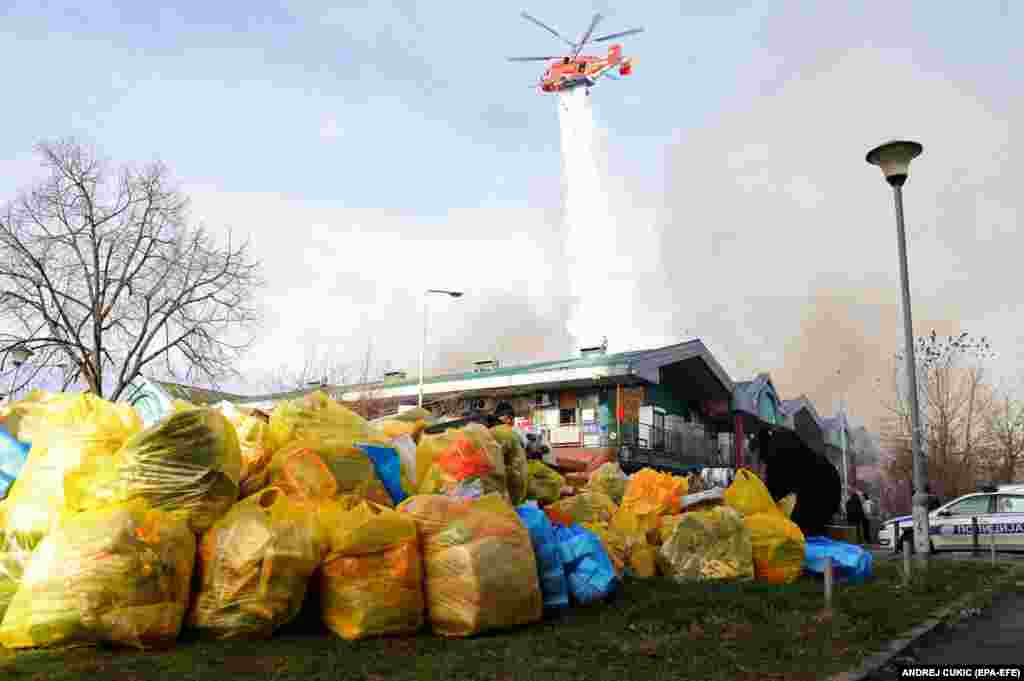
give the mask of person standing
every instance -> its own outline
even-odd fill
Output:
[[[856,491],[851,490],[848,497],[845,508],[847,523],[856,526],[862,543],[867,543],[868,539],[869,531],[866,526],[867,522],[860,496]]]
[[[867,543],[873,543],[874,531],[874,527],[876,512],[875,502],[870,499],[869,495],[865,492],[863,495],[863,502],[864,514],[866,519],[867,537]]]

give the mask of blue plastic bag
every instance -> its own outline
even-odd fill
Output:
[[[613,594],[618,587],[619,581],[614,568],[598,536],[591,531],[574,524],[568,527],[555,526],[554,531],[562,561],[565,568],[570,593],[577,603],[586,604],[601,600]]]
[[[873,555],[862,547],[821,536],[806,538],[806,547],[803,567],[805,571],[817,574],[824,574],[824,563],[826,558],[832,558],[835,574],[837,578],[854,584],[863,582],[873,577]]]
[[[407,496],[401,485],[401,463],[398,450],[391,446],[360,443],[355,446],[365,452],[372,462],[378,477],[384,485],[396,506],[405,500]]]
[[[533,502],[528,502],[516,507],[518,515],[529,532],[535,553],[540,583],[546,609],[566,608],[569,604],[569,587],[554,529],[545,513]]]
[[[10,487],[17,478],[27,458],[31,447],[29,443],[19,441],[2,427],[0,427],[0,500],[5,497]]]

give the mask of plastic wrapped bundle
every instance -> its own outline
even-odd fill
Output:
[[[6,611],[21,583],[25,568],[37,543],[26,539],[16,534],[6,532],[0,527],[0,622],[2,622]]]
[[[516,507],[518,515],[529,532],[537,563],[540,585],[543,596],[545,609],[553,610],[569,606],[568,584],[553,527],[545,513],[533,502],[528,502]]]
[[[619,581],[612,563],[597,535],[589,530],[575,525],[570,527],[558,526],[554,527],[555,535],[566,572],[568,584],[573,601],[583,605],[605,599],[618,589]]]
[[[798,526],[778,511],[744,516],[744,523],[750,530],[756,578],[760,581],[778,584],[794,582],[802,572],[806,544],[804,536]]]
[[[607,522],[580,522],[580,526],[594,533],[600,540],[605,551],[615,570],[616,576],[622,577],[626,567],[628,554],[626,537],[619,532],[610,528]]]
[[[261,490],[269,484],[269,466],[273,452],[270,436],[269,421],[250,410],[238,408],[228,402],[219,407],[234,427],[239,440],[241,463],[239,483],[240,497],[245,498]]]
[[[32,555],[20,585],[0,625],[0,644],[11,649],[63,644],[108,642],[142,648],[169,645],[177,638],[188,604],[196,547],[195,537],[182,519],[164,511],[149,508],[142,500],[137,500],[72,515],[41,542]]]
[[[542,505],[556,503],[561,497],[561,491],[566,481],[558,472],[538,460],[529,460],[528,465],[528,471],[529,475],[527,487],[527,498],[538,501]]]
[[[194,408],[175,412],[128,440],[110,461],[92,457],[78,469],[65,477],[65,497],[68,510],[75,512],[136,498],[144,500],[151,506],[185,518],[197,535],[212,526],[239,498],[238,484],[241,465],[240,447],[235,429],[219,410],[211,408]]]
[[[0,424],[0,500],[5,498],[10,487],[17,478],[28,457],[31,447],[29,443],[18,440]]]
[[[279,404],[270,416],[270,443],[275,451],[297,440],[306,439],[335,439],[351,441],[365,441],[371,438],[371,428],[365,419],[330,398],[323,391],[317,391],[301,398]]]
[[[660,516],[679,512],[680,499],[688,493],[687,479],[645,468],[630,477],[626,486],[621,505],[624,509],[632,511],[639,515],[652,511]]]
[[[501,495],[491,494],[475,500],[454,498],[438,495],[420,495],[412,497],[399,506],[399,511],[409,514],[416,522],[425,564],[425,588],[429,621],[435,634],[451,637],[459,637],[536,622],[543,617],[543,602],[531,538],[516,512]]]
[[[18,440],[31,443],[39,439],[54,427],[72,424],[76,418],[91,410],[90,402],[98,399],[91,396],[83,400],[80,395],[69,393],[51,393],[38,389],[32,391],[24,398],[11,403],[0,404],[0,425]]]
[[[220,639],[269,637],[275,630],[292,620],[300,611],[308,584],[323,555],[324,541],[315,513],[309,508],[287,497],[278,488],[270,487],[237,503],[202,536],[199,543],[196,570],[199,584],[188,620],[189,626],[212,638]]]
[[[782,498],[777,502],[777,506],[781,513],[787,518],[791,518],[797,502],[797,498],[795,494],[791,493]]]
[[[408,490],[411,485],[403,473],[400,453],[397,447],[385,442],[373,442],[371,443],[357,443],[356,447],[365,453],[370,459],[377,477],[385,487],[392,502],[389,506],[399,503],[409,496]]]
[[[45,535],[56,521],[65,504],[65,477],[84,466],[91,464],[108,470],[113,464],[116,454],[129,439],[142,430],[142,420],[128,404],[115,404],[89,394],[47,401],[44,423],[50,428],[37,430],[28,458],[0,507],[0,526],[35,541]]]
[[[622,504],[628,478],[617,463],[610,462],[603,464],[590,474],[587,486],[588,490],[605,494],[616,504]]]
[[[503,459],[509,496],[513,504],[517,505],[523,503],[526,498],[529,473],[527,456],[519,436],[512,427],[505,425],[498,425],[489,430],[499,445]]]
[[[394,506],[391,496],[377,475],[375,467],[368,454],[347,440],[324,440],[308,439],[293,442],[274,454],[270,467],[270,482],[288,495],[307,502],[336,499],[344,495],[354,495],[390,507]]]
[[[410,436],[414,442],[418,442],[423,430],[433,422],[433,416],[428,410],[418,407],[395,415],[372,421],[371,425],[381,431],[389,440],[404,435]]]
[[[730,507],[719,507],[708,511],[684,513],[668,542],[661,547],[658,554],[659,567],[662,573],[678,581],[698,580],[753,579],[755,575],[752,552],[751,535],[740,514]]]
[[[809,572],[816,574],[824,574],[826,558],[831,558],[835,567],[837,577],[850,583],[862,583],[873,576],[873,557],[871,552],[859,546],[833,540],[826,537],[816,536],[806,538],[806,551],[803,568]]]
[[[553,522],[568,526],[573,524],[594,523],[609,523],[618,508],[608,496],[597,492],[583,492],[576,495],[567,497],[549,506],[545,510]]]
[[[349,497],[338,502],[330,502],[321,506],[321,517],[328,539],[328,553],[320,572],[321,614],[326,626],[344,639],[353,640],[376,636],[410,634],[420,630],[424,621],[423,568],[415,521],[409,516],[379,505]]]
[[[778,511],[776,504],[764,483],[757,475],[746,469],[740,469],[731,485],[724,492],[725,503],[746,517],[758,513]]]
[[[627,559],[626,564],[630,573],[634,576],[640,578],[649,578],[656,577],[658,573],[657,562],[657,548],[645,542],[639,542],[628,545],[627,550]]]
[[[657,542],[658,546],[668,542],[674,532],[676,527],[682,519],[684,514],[672,514],[661,517],[657,532],[659,541]]]
[[[492,492],[508,497],[504,462],[499,445],[486,427],[476,423],[471,423],[461,428],[447,430],[440,434],[423,436],[417,449],[418,470],[425,460],[431,462],[418,486],[419,494],[441,494],[457,497],[478,497]]]

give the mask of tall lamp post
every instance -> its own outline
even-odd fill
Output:
[[[430,294],[446,295],[452,298],[458,298],[462,296],[464,292],[443,290],[430,289],[425,292],[423,301],[424,315],[423,336],[419,358],[418,406],[422,408],[423,404],[424,359],[427,338],[428,298]]]
[[[872,149],[866,156],[867,162],[880,167],[888,183],[893,187],[896,213],[904,324],[906,367],[908,378],[911,415],[914,495],[913,500],[914,549],[926,562],[930,552],[928,506],[929,497],[925,490],[928,484],[927,466],[923,453],[912,321],[904,219],[902,188],[906,181],[910,162],[923,152],[922,144],[910,141],[893,141]]]
[[[8,392],[7,397],[8,402],[14,402],[14,392],[18,375],[20,368],[33,354],[31,351],[24,347],[18,346],[13,346],[7,350],[6,355],[14,366],[14,370]]]

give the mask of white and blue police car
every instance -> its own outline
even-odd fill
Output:
[[[977,518],[980,547],[987,549],[994,534],[996,551],[1024,551],[1024,485],[1017,484],[990,488],[984,491],[965,495],[943,505],[929,513],[929,533],[933,551],[971,550],[974,546],[973,533],[973,519]],[[903,516],[887,520],[879,530],[880,545],[901,553],[904,542],[909,541],[913,551],[913,516]]]

